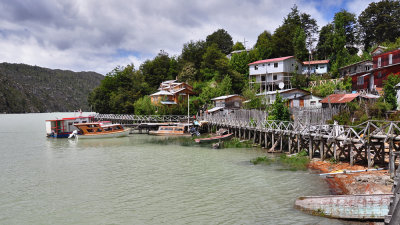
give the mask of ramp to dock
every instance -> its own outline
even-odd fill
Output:
[[[353,219],[366,220],[370,219],[375,220],[383,220],[386,214],[388,214],[391,194],[376,194],[372,195],[339,195],[317,196],[308,196],[297,199],[295,203],[295,208],[299,209],[308,213],[315,215],[327,217],[343,219]]]

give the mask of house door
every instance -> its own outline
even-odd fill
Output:
[[[304,99],[300,99],[300,107],[304,107]]]
[[[299,100],[295,99],[293,101],[293,107],[299,107]]]
[[[369,91],[372,91],[374,88],[374,76],[371,72],[369,84]]]

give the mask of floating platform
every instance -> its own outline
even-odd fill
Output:
[[[373,195],[339,195],[317,196],[307,196],[298,198],[295,203],[295,208],[302,210],[313,215],[342,219],[371,220],[383,220],[388,213],[389,210],[390,198],[394,195],[390,194],[375,194]]]

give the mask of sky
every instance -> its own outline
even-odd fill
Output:
[[[146,59],[153,59],[162,49],[171,56],[178,56],[181,52],[183,44],[193,40],[205,40],[208,35],[221,28],[226,30],[232,37],[234,42],[246,40],[246,47],[251,48],[255,43],[259,34],[266,30],[272,33],[282,23],[285,16],[290,12],[295,3],[301,12],[307,13],[317,20],[319,28],[332,21],[334,14],[344,8],[358,16],[373,0],[368,0],[218,0],[164,0],[160,1],[148,0],[0,0],[0,62],[21,63],[55,69],[63,69],[75,71],[94,71],[105,75],[117,66],[124,66],[133,63],[137,69]]]

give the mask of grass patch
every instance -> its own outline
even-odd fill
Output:
[[[167,137],[165,138],[151,138],[151,139],[147,141],[152,144],[165,145],[174,145],[189,146],[193,146],[198,145],[194,142],[194,138],[188,137]]]
[[[280,162],[286,166],[288,170],[294,171],[301,170],[306,170],[308,165],[310,161],[308,157],[307,152],[303,150],[299,153],[290,157],[285,154],[282,154],[279,159]]]
[[[226,148],[250,148],[252,147],[252,143],[249,141],[240,141],[240,139],[238,138],[233,138],[230,140],[226,141],[225,140],[223,145],[225,149]]]
[[[255,165],[262,164],[268,165],[272,163],[273,161],[274,163],[274,159],[272,159],[266,156],[262,157],[258,157],[254,159],[253,159],[249,161]]]

